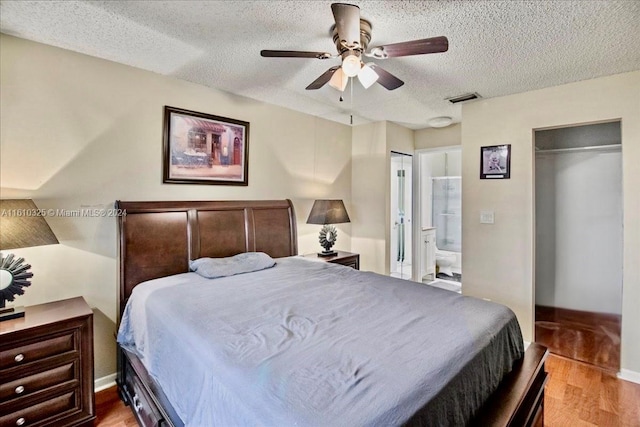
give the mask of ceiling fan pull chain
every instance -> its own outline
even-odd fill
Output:
[[[353,125],[353,82],[354,78],[352,76],[350,79],[349,77],[350,87],[350,125]]]

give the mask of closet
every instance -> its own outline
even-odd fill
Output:
[[[615,122],[535,131],[535,341],[548,346],[551,352],[617,371],[620,365],[620,330],[622,303],[622,236],[622,167],[620,122]]]

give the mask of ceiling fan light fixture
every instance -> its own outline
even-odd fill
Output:
[[[345,75],[341,67],[335,71],[330,80],[329,83],[330,86],[340,91],[340,92],[344,92],[345,89],[348,82],[349,77]]]
[[[437,117],[429,119],[428,124],[432,127],[437,128],[441,128],[446,127],[452,124],[452,117],[447,116],[443,116],[441,117]]]
[[[349,77],[355,77],[360,71],[362,66],[360,58],[357,56],[352,54],[348,54],[350,55],[345,56],[342,63],[342,69],[344,73]]]
[[[364,88],[369,88],[373,83],[377,83],[389,91],[395,90],[404,85],[403,81],[376,64],[370,63],[365,65],[362,61],[362,57],[372,57],[376,59],[381,59],[438,53],[448,51],[448,39],[444,36],[433,37],[383,45],[371,48],[367,53],[371,39],[372,23],[361,17],[359,6],[345,3],[331,3],[331,9],[334,19],[334,23],[329,32],[337,50],[337,55],[332,55],[327,52],[294,51],[288,50],[264,50],[260,52],[261,56],[271,58],[313,58],[318,59],[341,58],[341,64],[331,67],[305,88],[307,90],[318,90],[331,81],[331,86],[343,92],[349,79],[358,76]]]
[[[378,80],[379,76],[368,64],[364,64],[360,70],[357,75],[360,82],[365,89],[367,89],[372,85]]]

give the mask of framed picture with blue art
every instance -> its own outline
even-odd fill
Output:
[[[480,179],[510,179],[510,167],[511,147],[510,143],[505,145],[498,145],[481,147],[480,164]]]
[[[164,132],[163,136],[164,148],[164,183],[230,185],[248,186],[248,160],[249,122],[166,106],[164,110]]]

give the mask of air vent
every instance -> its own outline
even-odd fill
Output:
[[[482,97],[478,94],[476,93],[468,93],[462,95],[446,98],[444,99],[454,104],[464,102],[480,98]]]

